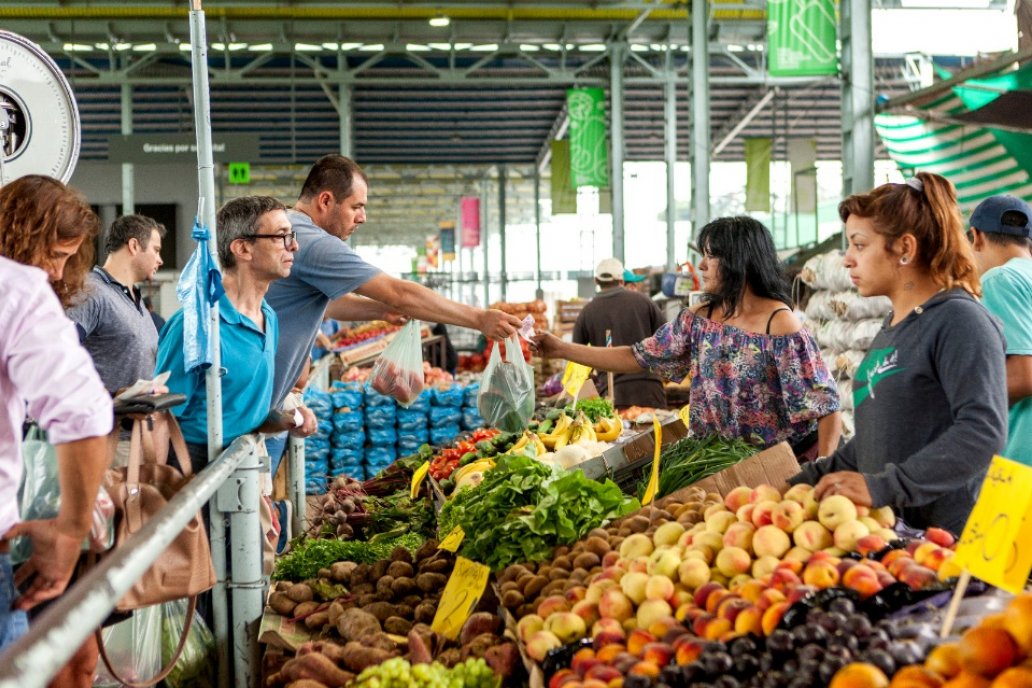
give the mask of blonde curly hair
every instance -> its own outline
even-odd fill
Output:
[[[59,245],[78,240],[83,240],[76,253],[69,257],[60,280],[52,282],[52,286],[63,306],[69,306],[74,296],[82,290],[85,277],[94,263],[95,241],[99,231],[100,220],[80,192],[55,179],[41,175],[25,175],[0,188],[0,255],[26,265],[47,269],[50,263],[52,250]]]

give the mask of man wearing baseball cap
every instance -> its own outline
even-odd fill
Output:
[[[595,298],[583,308],[575,323],[572,337],[574,343],[603,347],[607,346],[606,332],[611,331],[611,346],[627,346],[650,336],[666,322],[656,304],[644,294],[623,288],[628,272],[617,258],[606,258],[597,265],[594,275],[599,291]],[[666,398],[661,379],[654,374],[645,371],[638,373],[614,375],[614,401],[617,408],[637,406],[665,408]],[[598,387],[600,394],[605,395],[608,386],[606,376],[599,376]]]
[[[969,235],[981,274],[984,306],[1002,321],[1007,345],[1006,363],[1009,412],[1009,432],[1004,457],[1032,466],[1032,206],[1014,196],[1000,195],[984,199],[971,214]]]

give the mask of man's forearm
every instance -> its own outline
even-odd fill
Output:
[[[58,527],[65,532],[84,535],[90,531],[92,523],[92,512],[104,472],[108,466],[108,436],[98,436],[55,445],[59,467],[59,479],[61,494],[61,504],[57,519]]]
[[[326,309],[326,313],[331,319],[347,321],[368,321],[384,319],[389,309],[385,304],[375,300],[349,294],[331,301]]]

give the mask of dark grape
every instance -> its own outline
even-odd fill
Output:
[[[779,688],[782,686],[785,676],[779,671],[773,671],[766,674],[763,683],[764,688]]]
[[[866,644],[868,648],[877,649],[888,649],[892,642],[887,632],[881,628],[874,628],[866,639]]]
[[[634,675],[629,675],[625,677],[623,684],[624,688],[650,688],[651,684],[651,680],[648,676]]]
[[[733,660],[731,656],[725,652],[715,652],[707,654],[703,654],[700,658],[699,662],[705,672],[711,676],[718,676],[730,671],[733,666]]]
[[[823,629],[829,632],[834,632],[844,628],[847,618],[844,614],[837,612],[828,612],[821,620],[819,624]]]
[[[759,657],[759,668],[761,672],[766,673],[771,671],[777,664],[774,660],[773,655],[769,653],[765,653]]]
[[[755,640],[747,635],[733,639],[729,644],[728,649],[733,658],[745,655],[753,656],[757,653],[758,648]]]
[[[916,643],[909,641],[895,643],[890,650],[891,657],[898,665],[902,666],[908,664],[913,664],[919,662],[921,658],[921,653]]]
[[[825,649],[819,645],[812,643],[806,645],[799,650],[798,655],[801,661],[814,660],[818,661],[825,655]]]
[[[767,648],[773,652],[782,653],[787,653],[792,651],[795,645],[791,632],[781,629],[776,629],[767,639]]]
[[[840,646],[844,647],[854,654],[859,650],[859,641],[856,636],[845,633],[836,633],[828,642],[828,646]]]
[[[837,612],[847,616],[855,613],[855,606],[852,600],[846,597],[837,597],[828,604],[828,610],[832,612]]]
[[[846,660],[851,659],[853,654],[851,650],[844,645],[836,643],[832,643],[828,645],[826,652],[826,656],[835,656]]]
[[[839,656],[829,655],[821,663],[818,670],[819,678],[826,683],[830,683],[836,672],[847,664],[848,660]]]
[[[670,665],[665,667],[661,670],[659,678],[663,683],[672,687],[677,687],[686,686],[687,684],[682,675],[682,667],[674,665]]]
[[[864,660],[876,666],[884,672],[887,676],[891,676],[895,673],[896,663],[889,652],[882,650],[870,650],[864,654]]]
[[[815,676],[818,674],[820,662],[823,660],[820,656],[816,658],[812,658],[800,659],[799,663],[798,672],[801,675],[806,675]]]
[[[860,639],[865,638],[871,634],[873,630],[872,624],[868,618],[862,615],[855,614],[848,617],[844,630]]]
[[[811,680],[809,680],[805,677],[800,676],[796,676],[789,682],[787,688],[811,688],[812,686]]]
[[[742,655],[734,658],[734,667],[735,673],[742,677],[747,677],[756,674],[760,669],[760,661],[755,656],[747,655]]]
[[[741,688],[741,684],[737,678],[729,675],[723,675],[714,682],[714,688]]]

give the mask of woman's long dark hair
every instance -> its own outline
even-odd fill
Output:
[[[704,252],[719,259],[719,292],[707,294],[703,301],[712,306],[721,305],[725,319],[737,314],[745,288],[749,286],[758,297],[778,300],[791,307],[790,289],[781,269],[772,237],[768,229],[761,223],[747,216],[717,218],[703,227],[698,238],[698,246]]]

